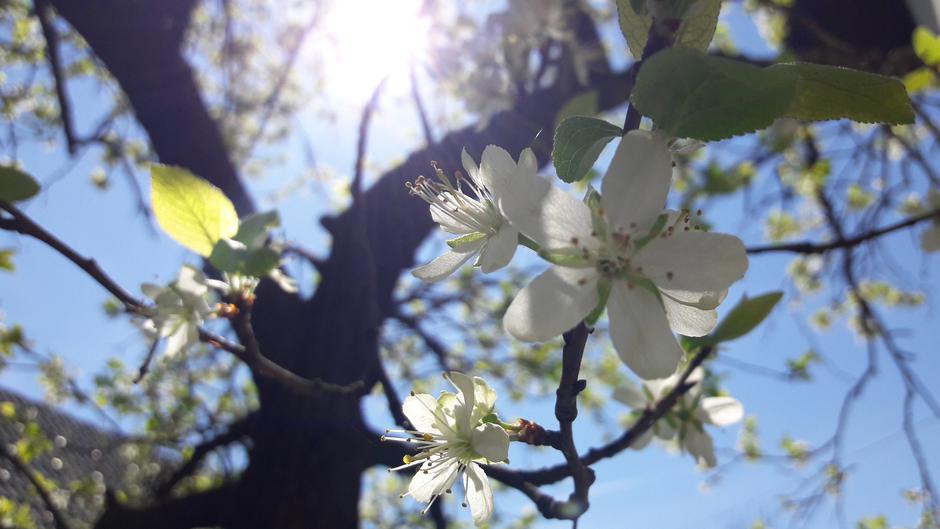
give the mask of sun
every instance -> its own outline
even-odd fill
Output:
[[[407,78],[409,68],[419,60],[425,49],[428,40],[429,22],[421,14],[422,0],[340,0],[331,4],[329,12],[324,15],[323,28],[329,42],[330,53],[327,65],[325,81],[331,89],[346,98],[357,100],[366,100],[378,84],[387,77],[394,84],[402,78]]]

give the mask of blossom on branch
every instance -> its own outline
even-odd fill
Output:
[[[492,159],[510,155],[498,147],[491,145],[484,150],[481,166],[477,166],[465,149],[462,153],[462,162],[467,174],[456,173],[453,182],[442,170],[434,165],[437,181],[421,176],[408,185],[411,194],[428,202],[432,218],[444,231],[459,236],[447,242],[450,250],[427,264],[412,270],[413,275],[427,282],[440,281],[451,274],[472,257],[478,256],[474,264],[486,273],[505,267],[513,257],[518,243],[518,232],[500,211],[497,205],[498,198],[486,182],[519,179],[526,179],[526,175],[535,175],[537,168],[536,158],[530,149],[525,149],[517,163],[493,165]],[[473,196],[464,193],[463,184],[469,188]]]
[[[190,265],[183,265],[177,279],[165,286],[161,286],[147,283],[141,285],[142,292],[154,302],[154,310],[151,317],[143,321],[141,325],[145,332],[152,335],[155,339],[167,339],[164,354],[171,356],[187,349],[199,342],[198,328],[213,312],[208,301],[209,288],[226,288],[223,283],[208,279],[201,271]]]
[[[520,171],[513,179],[486,179],[491,174],[507,174],[512,161],[506,153],[490,165],[497,169],[483,174],[485,184],[498,198],[500,209],[517,229],[541,247],[540,255],[555,264],[518,293],[503,318],[506,331],[524,341],[546,341],[562,334],[596,310],[607,308],[612,341],[622,361],[643,379],[663,378],[674,372],[683,354],[672,332],[690,336],[703,336],[713,329],[717,320],[716,308],[723,300],[730,285],[742,277],[748,266],[745,248],[736,236],[698,231],[688,212],[663,211],[672,175],[672,158],[665,141],[652,133],[633,131],[623,137],[603,178],[600,196],[583,203],[554,185],[548,179]]]
[[[664,440],[675,440],[682,449],[692,455],[696,462],[707,468],[714,467],[717,462],[711,437],[704,428],[705,425],[726,426],[739,422],[743,418],[744,410],[740,402],[730,396],[704,396],[702,389],[702,381],[704,377],[704,369],[700,367],[691,372],[685,383],[694,385],[681,397],[673,408],[632,444],[630,448],[643,449],[654,436]],[[638,411],[653,407],[676,387],[680,377],[678,373],[666,378],[645,381],[640,388],[626,386],[618,388],[613,395],[614,399]]]
[[[403,412],[413,426],[413,430],[388,430],[382,440],[402,442],[415,448],[418,452],[404,457],[404,464],[389,471],[418,467],[407,491],[402,497],[410,495],[417,501],[428,504],[421,513],[426,513],[436,499],[445,493],[450,493],[453,485],[459,478],[465,492],[463,506],[469,506],[474,522],[478,525],[485,523],[492,515],[494,503],[491,489],[480,463],[493,463],[505,461],[508,457],[509,435],[500,425],[493,422],[496,392],[480,377],[471,378],[459,372],[451,372],[444,375],[456,389],[458,393],[444,392],[436,399],[430,394],[412,394],[403,401]]]

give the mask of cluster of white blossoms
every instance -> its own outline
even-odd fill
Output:
[[[717,464],[712,440],[704,425],[727,426],[738,422],[743,418],[744,412],[742,404],[734,398],[727,396],[704,396],[701,383],[704,377],[704,370],[700,367],[692,371],[685,383],[696,384],[684,394],[673,408],[632,444],[630,448],[643,449],[654,436],[665,441],[675,441],[680,448],[692,455],[699,464],[707,468],[713,467]],[[625,385],[616,389],[614,395],[615,399],[638,411],[653,407],[662,398],[672,391],[680,379],[679,373],[666,378],[645,381],[640,388]]]
[[[147,283],[141,285],[142,292],[154,302],[153,312],[150,318],[143,320],[140,325],[143,331],[155,339],[166,339],[165,354],[171,356],[187,349],[199,342],[198,330],[200,325],[214,313],[207,300],[210,288],[225,289],[227,285],[218,281],[207,279],[201,271],[190,265],[183,265],[177,279],[165,286],[161,286]]]
[[[388,430],[381,440],[401,442],[413,446],[417,453],[405,457],[403,465],[388,470],[392,471],[418,467],[405,494],[427,505],[422,512],[426,513],[436,499],[452,490],[453,485],[460,479],[465,495],[462,504],[469,507],[476,525],[484,524],[491,516],[494,504],[492,491],[480,463],[494,463],[507,461],[510,436],[503,427],[493,422],[496,393],[484,380],[457,372],[444,374],[456,389],[457,393],[443,392],[436,400],[431,394],[412,394],[403,401],[403,410],[414,430]]]
[[[462,236],[448,242],[452,251],[413,272],[424,280],[442,280],[479,251],[477,263],[485,273],[504,267],[515,252],[514,234],[522,234],[540,247],[539,254],[554,264],[518,294],[505,313],[504,328],[514,337],[528,342],[554,339],[606,304],[612,341],[623,362],[643,379],[663,378],[674,372],[683,353],[672,332],[701,337],[713,329],[718,318],[715,310],[725,297],[729,286],[743,276],[748,266],[745,248],[737,236],[699,231],[688,213],[664,210],[672,173],[672,158],[665,139],[650,132],[632,131],[622,138],[601,184],[601,195],[595,200],[581,201],[552,184],[552,180],[538,175],[534,154],[526,148],[516,163],[505,149],[487,146],[479,169],[464,152],[464,163],[475,198],[467,197],[438,170],[441,185],[421,177],[410,189],[430,203],[432,216],[444,230]]]

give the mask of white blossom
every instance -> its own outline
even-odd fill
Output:
[[[744,410],[740,402],[730,396],[703,396],[701,382],[704,376],[704,370],[700,367],[691,372],[685,383],[696,384],[684,394],[670,412],[656,422],[653,427],[634,442],[631,448],[640,449],[646,446],[654,435],[663,440],[675,440],[682,449],[692,455],[696,462],[705,467],[710,468],[715,466],[717,462],[711,437],[705,429],[704,425],[727,426],[738,422],[743,418]],[[675,388],[681,375],[677,373],[666,378],[644,381],[641,387],[624,386],[615,390],[614,398],[637,411],[652,407]]]
[[[418,467],[406,493],[401,496],[411,496],[417,501],[428,504],[422,512],[426,513],[436,499],[445,493],[450,493],[453,485],[459,478],[465,492],[463,506],[469,506],[475,525],[481,525],[489,519],[493,511],[493,495],[487,478],[479,463],[492,463],[504,461],[508,456],[509,434],[500,426],[484,420],[491,417],[497,394],[485,381],[478,377],[471,378],[459,372],[451,372],[445,375],[457,390],[457,394],[444,391],[436,400],[431,394],[412,394],[403,402],[403,411],[415,430],[389,430],[385,433],[401,435],[395,437],[383,436],[381,440],[402,442],[414,447],[418,452],[404,458],[404,464],[389,471]]]
[[[672,175],[672,159],[664,139],[649,133],[634,131],[623,137],[603,178],[599,205],[593,208],[556,187],[547,178],[519,173],[514,179],[483,180],[499,201],[500,209],[518,230],[541,246],[543,256],[555,263],[518,294],[503,317],[506,330],[518,339],[543,342],[564,333],[586,317],[608,294],[607,309],[613,343],[622,360],[643,379],[662,378],[674,372],[683,353],[671,331],[690,336],[703,336],[712,330],[718,318],[715,309],[723,300],[730,285],[742,277],[748,266],[745,248],[737,236],[697,231],[688,213],[663,211]],[[492,175],[509,172],[511,159],[505,155],[494,161]]]
[[[199,342],[198,328],[213,312],[209,305],[208,296],[210,286],[217,287],[220,283],[206,278],[202,272],[190,265],[183,265],[177,279],[164,287],[147,283],[141,285],[141,291],[155,303],[152,316],[143,322],[142,326],[146,332],[153,334],[154,338],[166,340],[165,355],[174,355]]]
[[[408,184],[411,194],[419,197],[429,203],[432,218],[444,231],[459,236],[447,242],[450,250],[427,264],[413,270],[412,274],[423,280],[431,282],[446,278],[472,257],[477,256],[475,263],[485,274],[505,267],[513,257],[518,243],[518,232],[497,208],[497,199],[485,182],[490,182],[525,178],[527,174],[535,175],[537,164],[533,152],[528,149],[522,152],[518,165],[514,162],[495,166],[490,162],[495,158],[509,157],[508,153],[498,147],[490,145],[484,150],[481,166],[477,166],[465,149],[462,154],[462,162],[467,174],[457,174],[453,181],[435,165],[437,181],[421,176],[413,183]],[[468,187],[473,196],[464,193],[463,185]]]

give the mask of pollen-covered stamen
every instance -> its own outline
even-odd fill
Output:
[[[458,224],[466,227],[473,231],[490,234],[495,233],[502,222],[502,218],[493,202],[491,194],[486,188],[459,172],[455,173],[454,183],[437,165],[432,163],[437,177],[437,181],[424,176],[418,176],[413,183],[408,181],[406,185],[411,195],[419,197],[440,213]],[[477,198],[471,197],[463,192],[462,184],[466,184]]]

